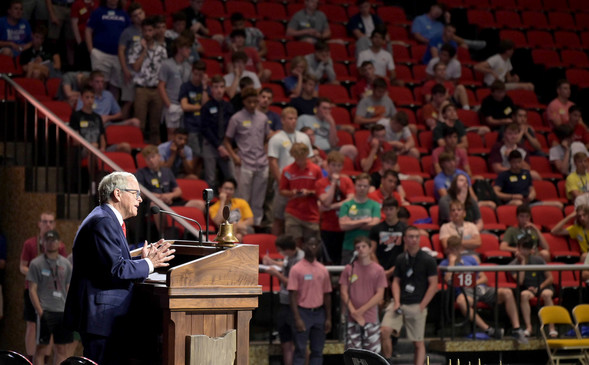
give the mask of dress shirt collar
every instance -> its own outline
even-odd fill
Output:
[[[108,206],[114,213],[117,218],[118,221],[120,226],[122,226],[123,222],[123,220],[122,216],[119,211],[114,208],[115,207],[108,203],[105,205]]]

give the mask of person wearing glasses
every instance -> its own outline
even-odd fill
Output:
[[[146,240],[139,256],[131,258],[126,237],[126,226],[124,220],[137,215],[137,210],[142,200],[138,182],[133,174],[116,171],[103,178],[98,187],[99,205],[88,215],[79,228],[74,240],[73,251],[74,268],[66,303],[64,321],[66,327],[80,333],[84,350],[84,356],[100,364],[112,364],[125,363],[122,358],[126,341],[123,337],[127,333],[123,328],[130,306],[134,282],[144,280],[156,268],[169,266],[169,261],[173,259],[175,250],[170,248],[171,242],[166,242],[162,239],[155,244],[148,245]]]

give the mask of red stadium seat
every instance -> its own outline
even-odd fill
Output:
[[[543,228],[543,231],[549,232],[552,228],[558,222],[564,218],[563,213],[561,209],[553,206],[538,206],[531,206],[531,214],[532,222],[538,226]]]
[[[529,155],[531,170],[537,171],[543,179],[561,179],[563,178],[562,174],[557,173],[553,172],[552,167],[550,163],[546,157],[541,156],[537,156]]]
[[[199,43],[201,44],[205,51],[204,54],[205,54],[207,58],[219,59],[219,60],[223,58],[223,53],[221,47],[221,46],[216,40],[207,38],[202,38],[202,37],[198,39]]]
[[[481,257],[484,262],[487,262],[501,264],[505,264],[509,263],[512,259],[512,254],[507,251],[503,251],[499,249],[499,241],[496,235],[487,233],[480,233],[481,241],[481,246],[475,251],[481,254]]]
[[[243,14],[245,18],[251,19],[259,17],[258,16],[254,3],[243,1],[236,1],[230,0],[225,2],[225,6],[227,14],[231,15],[232,14],[238,12]]]
[[[136,169],[135,162],[130,154],[122,152],[105,152],[104,154],[116,164],[124,171],[132,173],[135,173]],[[103,170],[107,172],[112,172],[115,170],[105,163],[102,167]]]
[[[554,48],[555,44],[552,35],[548,31],[540,30],[531,30],[527,32],[527,37],[528,43],[531,47],[544,48]]]
[[[278,21],[288,20],[289,18],[286,13],[286,9],[282,3],[276,2],[265,2],[259,6],[257,10],[258,16],[264,19]],[[284,36],[286,32],[284,32],[279,36]],[[270,35],[265,33],[265,36],[267,37]]]
[[[286,51],[287,57],[292,58],[296,56],[304,56],[308,54],[314,53],[314,48],[312,44],[308,42],[298,41],[290,41],[286,43]]]
[[[568,67],[589,68],[589,58],[585,52],[578,50],[561,50],[560,55],[561,53],[562,62],[563,66]]]
[[[503,231],[506,229],[506,225],[498,222],[495,212],[492,208],[485,206],[480,207],[481,217],[483,221],[484,227],[485,230],[496,231]]]
[[[557,189],[553,182],[546,180],[534,180],[533,185],[536,191],[536,199],[542,201],[557,201],[561,202],[565,204],[568,202],[568,199],[560,197],[558,194]]]
[[[111,145],[123,143],[129,143],[133,149],[141,149],[147,145],[144,143],[143,134],[140,128],[138,127],[127,125],[112,125],[106,128],[106,139],[107,145]]]
[[[563,65],[562,64],[559,55],[555,50],[543,49],[533,49],[531,55],[532,53],[532,59],[535,64],[539,64],[543,65],[547,68],[559,67]]]
[[[349,94],[348,89],[341,85],[329,84],[320,84],[319,87],[319,96],[326,97],[330,98],[334,103],[339,104],[347,104],[349,105],[354,103]]]
[[[63,101],[46,101],[42,104],[46,107],[51,111],[64,122],[69,122],[72,113],[72,109],[71,105],[67,102]],[[38,115],[39,118],[44,118],[44,114],[39,110]]]
[[[353,145],[354,143],[354,139],[352,135],[348,131],[342,130],[337,130],[338,143],[336,144],[339,146],[349,145]]]
[[[212,1],[206,1],[203,5],[201,9],[202,13],[206,15],[211,18],[223,18],[227,16],[227,14],[225,10],[225,8],[222,1],[214,0],[210,0]]]
[[[544,9],[547,10],[569,11],[570,11],[569,7],[568,6],[567,1],[557,0],[543,0]]]
[[[416,221],[421,220],[427,220],[430,218],[428,213],[426,209],[422,206],[416,205],[408,205],[404,207],[409,211],[410,216],[409,220],[409,224],[415,225],[420,228],[427,230],[439,230],[439,226],[435,225],[432,223],[416,223]]]
[[[187,201],[192,200],[203,200],[203,196],[202,194],[204,189],[208,189],[209,185],[204,180],[196,179],[182,179],[180,178],[175,180],[182,192],[181,198]]]
[[[578,12],[576,13],[575,14],[575,22],[578,28],[581,29],[589,29],[589,12]]]
[[[542,233],[547,242],[550,249],[551,256],[553,261],[558,261],[568,263],[575,263],[579,261],[580,255],[579,253],[571,249],[568,242],[566,237],[560,236],[556,236],[552,234],[548,233]]]
[[[508,39],[513,41],[516,48],[522,48],[529,47],[529,45],[526,38],[524,33],[520,31],[516,30],[500,30],[499,35],[500,39]]]
[[[284,89],[281,85],[272,83],[263,83],[262,86],[264,88],[269,88],[272,90],[273,94],[273,102],[276,103],[287,103],[290,99],[286,97]]]
[[[284,24],[278,21],[270,20],[259,20],[256,22],[256,26],[264,35],[266,40],[280,40],[285,37],[286,31]],[[269,5],[276,3],[263,3],[265,4],[259,8],[263,8]],[[280,5],[279,3],[275,5]]]
[[[189,6],[190,6],[190,4],[189,0],[175,0],[177,1],[169,2],[164,2],[164,3],[166,14],[172,14],[177,12]]]
[[[278,278],[269,274],[264,272],[260,272],[258,275],[258,284],[262,286],[262,291],[265,292],[278,292],[280,288],[280,284]],[[244,238],[246,237],[245,235]]]
[[[394,101],[395,105],[399,105],[408,106],[412,107],[416,105],[421,105],[421,102],[414,99],[413,95],[410,89],[405,87],[399,86],[389,86],[388,91],[389,97]]]
[[[162,2],[158,0],[137,0],[138,3],[140,3],[144,11],[147,16],[151,16],[163,14],[164,12],[163,2]]]
[[[418,135],[419,143],[420,146],[431,152],[434,148],[433,137],[433,132],[430,130],[423,130],[425,131],[420,131]]]
[[[467,12],[467,20],[471,25],[475,25],[480,28],[496,28],[497,25],[493,16],[493,13],[486,10],[470,9]]]
[[[468,132],[466,136],[467,136],[468,146],[469,146],[467,150],[469,155],[480,155],[485,156],[490,152],[490,148],[484,147],[483,140],[479,134],[474,132]]]
[[[548,23],[547,19],[543,12],[539,11],[522,11],[522,22],[525,27],[535,29],[550,29],[552,28]]]
[[[542,0],[517,0],[519,10],[520,9],[527,10],[542,11],[544,10],[543,3],[542,5]]]
[[[556,29],[575,30],[577,29],[574,19],[571,13],[567,12],[548,12],[548,18],[549,24]]]
[[[259,245],[259,254],[260,262],[262,262],[262,258],[267,254],[273,259],[278,259],[282,258],[277,249],[275,244],[277,236],[270,234],[259,233],[261,234],[248,234],[243,237],[243,244]]]
[[[203,58],[205,59],[201,59],[205,62],[206,66],[206,70],[207,74],[211,76],[216,75],[223,75],[222,65],[218,60]]]
[[[289,2],[291,3],[287,3],[287,18],[289,19],[297,12],[303,9],[304,7],[304,3],[300,2],[301,3]]]
[[[555,41],[557,45],[561,48],[581,49],[582,47],[581,42],[578,36],[575,32],[567,31],[556,31],[554,34]]]
[[[389,25],[387,29],[391,39],[397,41],[403,41],[407,43],[409,43],[410,39],[407,29],[401,26],[393,25]],[[397,58],[395,53],[395,55],[395,62]]]
[[[412,59],[410,55],[409,48],[409,47],[403,45],[393,44],[392,49],[393,51],[395,64],[402,63],[408,63],[412,62]]]
[[[518,222],[516,212],[517,207],[512,205],[502,205],[497,207],[496,213],[497,213],[498,222],[504,223],[507,227],[512,226],[517,226]]]
[[[345,8],[340,5],[330,4],[320,5],[319,10],[326,14],[329,14],[329,22],[347,23],[349,19],[348,15]]]
[[[416,64],[412,66],[413,78],[419,83],[423,83],[427,78],[426,69],[427,65]],[[465,69],[461,70],[464,71],[464,70]]]
[[[457,112],[459,120],[467,127],[480,126],[480,122],[478,114],[474,111],[472,110],[458,109]],[[482,144],[477,146],[478,145],[473,145],[469,144],[469,147],[476,147],[481,146],[482,148]]]
[[[526,108],[545,109],[546,105],[540,104],[535,93],[530,90],[517,89],[515,90],[511,90],[507,91],[507,93],[516,105],[522,106]]]
[[[516,29],[523,28],[523,24],[519,15],[516,11],[508,10],[497,10],[495,13],[496,23],[498,27],[503,28],[514,28]],[[510,7],[509,9],[514,9],[514,7]]]
[[[423,172],[420,165],[419,160],[413,157],[405,155],[398,155],[398,163],[401,171],[406,174],[413,175],[417,175],[421,176],[425,178],[430,178],[430,172]]]
[[[435,199],[432,197],[425,194],[422,184],[416,181],[410,180],[402,180],[401,184],[406,194],[406,200],[413,204],[424,205],[430,205],[435,204]]]
[[[423,45],[415,45],[410,48],[411,53],[411,57],[414,63],[421,63],[421,59],[422,60],[424,55],[425,55],[427,46]]]
[[[589,72],[588,70],[580,69],[567,69],[565,73],[566,74],[566,78],[572,83],[570,84],[576,85],[580,88],[585,88],[589,87]]]
[[[517,5],[515,0],[493,0],[492,4],[495,9],[513,9],[517,8]],[[496,18],[498,18],[497,11],[496,12]]]
[[[262,61],[262,65],[264,69],[267,69],[271,71],[271,80],[275,81],[279,81],[281,82],[286,76],[283,65],[279,62],[273,61]]]
[[[267,60],[271,60],[276,61],[285,60],[286,58],[286,53],[283,45],[281,42],[274,40],[266,40],[266,44],[268,51],[266,56]]]
[[[412,24],[407,19],[404,9],[402,7],[394,6],[378,6],[377,9],[377,13],[382,19],[386,24],[405,25]]]
[[[486,160],[479,156],[469,155],[468,159],[470,168],[473,176],[481,176],[486,179],[494,180],[497,176],[497,174],[490,172],[488,169]]]
[[[350,56],[348,53],[348,50],[344,44],[336,43],[329,43],[329,47],[331,54],[332,59],[338,61],[335,63],[344,62],[355,62],[355,58]],[[333,38],[339,38],[334,36]]]
[[[568,1],[569,5],[569,9],[577,14],[579,14],[578,10],[579,11],[582,12],[589,13],[589,3],[585,0],[570,0]],[[581,23],[576,23],[579,24]]]
[[[349,111],[345,108],[336,106],[337,107],[333,107],[331,113],[337,125],[347,125],[352,124]]]

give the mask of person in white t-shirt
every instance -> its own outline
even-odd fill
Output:
[[[455,57],[456,53],[456,49],[449,44],[444,44],[441,48],[439,53],[439,57],[435,57],[430,60],[426,68],[426,73],[429,77],[434,78],[434,66],[439,63],[446,65],[446,73],[445,71],[446,80],[456,82],[461,78],[461,64],[459,60]]]
[[[364,61],[368,61],[372,62],[375,68],[375,74],[378,76],[389,79],[392,84],[399,84],[400,81],[396,79],[396,75],[395,66],[392,54],[388,52],[383,48],[385,44],[386,34],[378,30],[374,30],[371,35],[371,40],[372,44],[370,48],[363,51],[358,54],[357,65],[358,69]]]
[[[499,52],[486,60],[479,63],[474,67],[475,71],[481,72],[485,74],[484,79],[484,83],[489,87],[494,81],[499,80],[506,83],[506,90],[521,89],[534,91],[534,86],[532,83],[520,82],[519,76],[511,73],[513,68],[510,60],[514,52],[514,45],[513,41],[504,38],[499,45]]]

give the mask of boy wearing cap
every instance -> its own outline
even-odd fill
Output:
[[[54,363],[58,364],[67,358],[67,344],[73,342],[73,332],[63,327],[63,315],[67,293],[72,273],[72,267],[69,261],[59,254],[60,239],[58,233],[54,230],[49,230],[43,237],[44,254],[32,260],[26,278],[29,284],[29,294],[37,315],[37,344],[34,359],[34,364],[44,364],[44,355],[52,337],[54,342]]]

